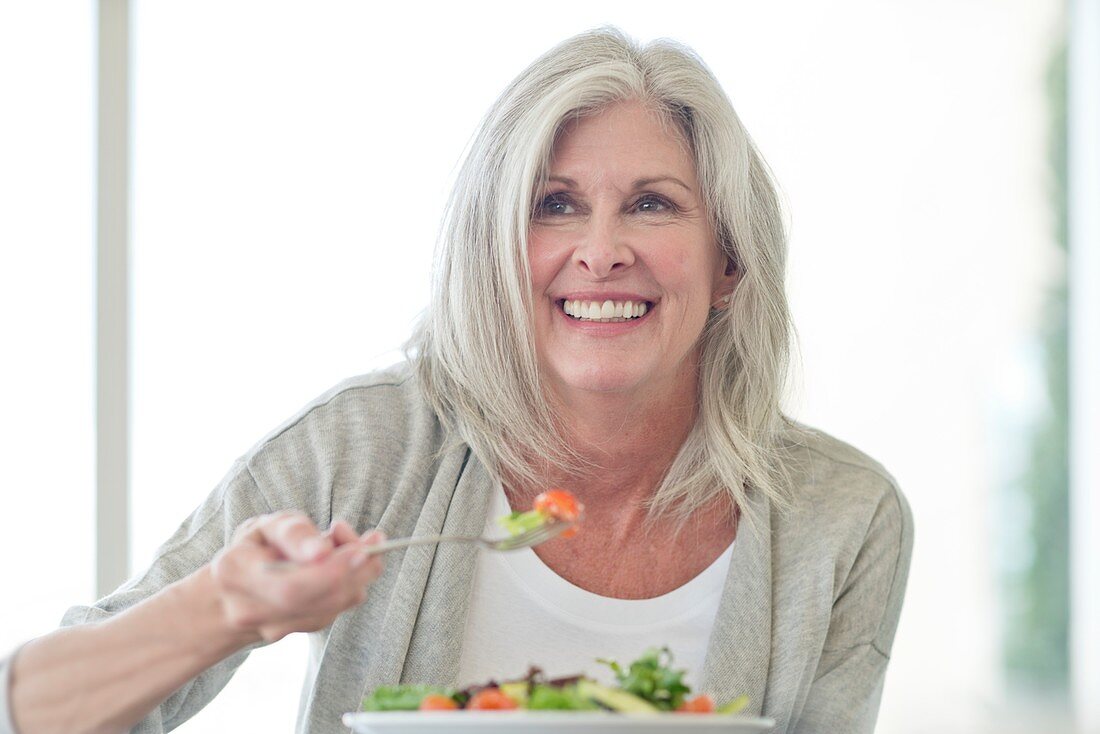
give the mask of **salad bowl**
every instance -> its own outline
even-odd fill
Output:
[[[558,731],[573,734],[599,734],[637,732],[645,734],[675,734],[679,732],[690,732],[694,734],[753,734],[771,731],[776,723],[771,719],[735,715],[666,713],[637,715],[612,712],[526,711],[499,711],[357,712],[344,714],[343,722],[354,734],[442,734],[446,732],[490,732],[494,734],[553,734]]]

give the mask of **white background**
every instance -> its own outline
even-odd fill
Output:
[[[579,3],[381,7],[357,2],[135,2],[133,62],[133,567],[136,572],[240,454],[304,403],[343,377],[392,361],[427,297],[428,269],[443,202],[460,155],[483,113],[508,81],[541,52],[577,31],[612,22],[640,40],[667,35],[695,48],[714,71],[781,183],[791,222],[790,293],[800,346],[788,406],[793,416],[850,442],[880,460],[898,479],[914,510],[918,543],[880,717],[881,732],[1009,730],[1031,714],[1007,697],[1000,671],[998,574],[1026,559],[1011,551],[1025,521],[1003,489],[1018,470],[1021,431],[1043,406],[1036,341],[1045,289],[1061,267],[1053,240],[1043,75],[1059,32],[1060,8],[1053,0],[894,2]],[[3,647],[50,629],[67,605],[92,600],[92,509],[93,13],[87,3],[0,5],[0,64],[3,99],[0,142],[0,301],[5,355],[0,386],[10,419],[1,427],[7,480],[0,520],[0,576],[6,589],[32,590],[30,604],[4,603]],[[292,638],[254,655],[222,695],[182,731],[291,730],[305,653],[303,638]]]

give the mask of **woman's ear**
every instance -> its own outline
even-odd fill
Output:
[[[730,301],[733,293],[741,277],[741,272],[732,258],[727,258],[725,267],[723,273],[717,280],[714,291],[714,299],[711,306],[712,310],[720,310],[728,307]]]

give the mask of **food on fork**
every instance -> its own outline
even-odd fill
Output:
[[[583,506],[568,490],[552,489],[538,495],[534,500],[534,510],[523,512],[513,512],[498,519],[498,523],[513,536],[536,528],[546,523],[555,521],[577,523],[583,512]],[[573,537],[579,529],[575,525],[561,533],[562,538]]]
[[[672,655],[668,647],[648,649],[625,669],[614,661],[600,659],[596,661],[608,665],[615,674],[617,686],[607,686],[583,675],[548,679],[538,667],[532,667],[524,678],[499,683],[494,681],[460,690],[413,684],[379,687],[364,699],[362,709],[366,711],[513,710],[552,710],[607,711],[635,714],[681,713],[738,714],[748,703],[748,696],[741,696],[716,709],[710,696],[704,694],[690,697],[691,689],[683,681],[684,669],[671,669]]]

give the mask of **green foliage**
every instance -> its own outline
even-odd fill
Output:
[[[667,647],[647,649],[640,658],[632,663],[628,671],[624,671],[617,662],[601,659],[596,660],[611,667],[621,688],[653,704],[663,711],[674,711],[683,703],[685,695],[691,690],[682,680],[686,670],[671,670],[672,654]]]
[[[438,694],[453,697],[455,692],[451,690],[427,685],[406,685],[380,686],[363,700],[362,711],[414,711],[418,709],[423,698],[431,694]]]
[[[497,523],[512,536],[515,536],[536,528],[546,523],[547,516],[540,512],[534,511],[528,511],[524,512],[514,511],[508,515],[497,518]]]
[[[1068,289],[1064,270],[1047,298],[1042,336],[1048,411],[1033,427],[1028,467],[1020,483],[1030,511],[1029,539],[1033,551],[1030,565],[1016,578],[1009,580],[1009,615],[1004,646],[1005,665],[1013,683],[1030,689],[1065,690],[1068,678],[1069,594],[1068,323],[1067,311]],[[1056,51],[1048,68],[1047,83],[1051,129],[1048,153],[1051,169],[1051,195],[1058,244],[1063,253],[1068,252],[1066,89],[1066,50],[1064,42]]]
[[[598,710],[599,706],[585,696],[581,695],[576,684],[559,687],[541,684],[537,684],[533,688],[527,702],[526,708],[534,710]]]

